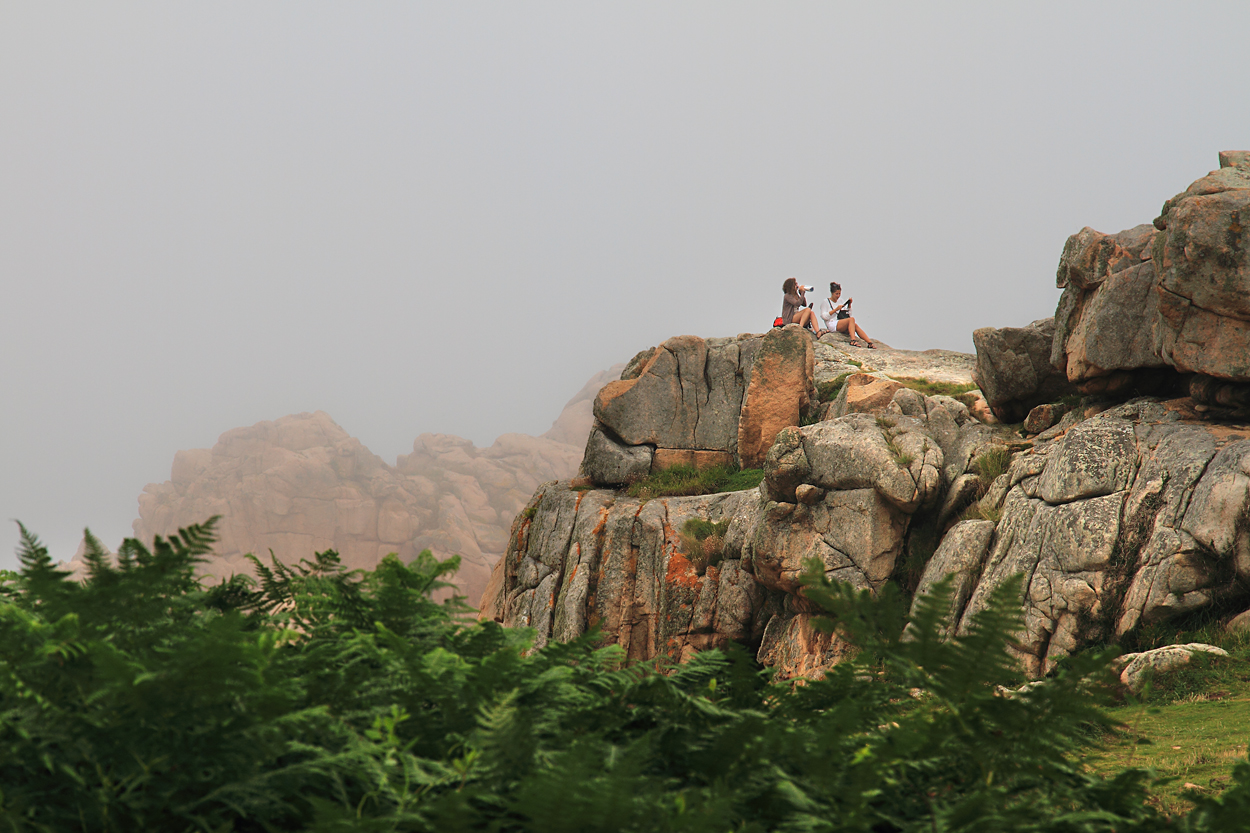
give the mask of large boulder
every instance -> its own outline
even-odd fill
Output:
[[[1154,224],[1160,231],[1153,241],[1153,258],[1159,271],[1160,321],[1156,348],[1163,359],[1181,371],[1198,373],[1236,382],[1250,382],[1250,261],[1246,260],[1250,242],[1250,165],[1246,152],[1221,153],[1221,168],[1193,183],[1188,189],[1167,202]]]
[[[773,329],[763,337],[752,368],[738,426],[737,449],[742,468],[760,468],[779,431],[786,427],[798,425],[802,414],[809,407],[814,373],[814,352],[812,340],[798,324]]]
[[[761,339],[757,336],[707,340],[694,336],[677,336],[638,357],[626,369],[630,377],[606,384],[598,393],[593,410],[596,420],[627,446],[647,445],[672,449],[698,449],[737,452],[739,416],[756,349]]]
[[[972,378],[984,395],[995,416],[1004,423],[1020,423],[1034,406],[1055,400],[1075,391],[1066,376],[1051,364],[1051,354],[1056,325],[1054,318],[1036,320],[1023,328],[980,328],[972,334],[977,359]]]
[[[506,626],[534,627],[537,648],[551,641],[567,641],[598,625],[605,641],[620,645],[631,659],[646,659],[662,656],[681,661],[698,651],[732,641],[758,642],[765,624],[759,617],[767,593],[742,566],[739,546],[727,541],[723,560],[699,570],[683,550],[678,532],[692,517],[742,528],[744,514],[759,502],[755,491],[640,501],[609,490],[575,491],[565,481],[544,484],[517,518],[501,568],[501,590],[482,605]]]
[[[1152,244],[1158,232],[1149,223],[1109,236],[1087,227],[1067,239],[1057,273],[1056,286],[1064,290],[1056,311],[1051,363],[1084,393],[1114,392],[1131,386],[1138,389],[1151,380],[1174,377],[1173,373],[1159,374],[1167,366],[1156,350],[1159,298]]]
[[[962,628],[982,608],[993,589],[1013,575],[1025,575],[1022,601],[1026,625],[1017,638],[1024,667],[1033,675],[1045,674],[1060,659],[1084,645],[1125,634],[1143,624],[1167,620],[1240,594],[1250,559],[1250,439],[1231,439],[1221,426],[1189,421],[1171,404],[1140,398],[1073,425],[1065,432],[1018,455],[989,506],[999,517],[972,592],[962,604],[969,574],[977,569],[979,543],[962,543],[964,525],[956,526],[943,542],[922,581],[928,586],[948,572],[957,575],[956,605]],[[956,559],[946,552],[949,547],[962,556]]]
[[[589,434],[580,470],[582,475],[599,484],[624,484],[645,476],[651,471],[655,450],[649,445],[626,445],[610,435],[603,426],[595,425]]]

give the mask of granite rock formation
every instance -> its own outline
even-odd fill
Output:
[[[1052,347],[1052,363],[1084,393],[1167,393],[1175,389],[1186,390],[1202,409],[1227,416],[1250,415],[1250,271],[1246,251],[1250,241],[1245,225],[1250,212],[1250,151],[1221,152],[1220,167],[1165,203],[1155,222],[1108,236],[1087,227],[1068,239],[1057,272],[1057,286],[1064,290],[1055,315],[1056,329]]]
[[[481,614],[509,625],[535,627],[538,644],[573,638],[594,624],[635,658],[665,656],[679,660],[697,651],[733,640],[749,644],[784,676],[815,674],[845,653],[846,645],[813,627],[813,614],[800,592],[798,577],[809,558],[819,559],[827,575],[873,590],[892,577],[906,549],[914,515],[934,516],[942,507],[946,480],[965,478],[970,462],[995,442],[991,429],[972,418],[966,405],[946,396],[922,396],[886,376],[868,361],[902,367],[918,375],[943,373],[954,383],[968,382],[972,356],[887,350],[860,351],[831,336],[803,351],[786,347],[775,352],[793,357],[786,370],[758,373],[769,348],[766,335],[757,349],[738,423],[744,423],[751,401],[785,401],[791,408],[762,462],[766,478],[757,490],[704,496],[659,498],[642,502],[614,489],[586,489],[568,482],[545,483],[517,519],[505,558],[497,565]],[[868,378],[888,382],[892,394],[871,410],[799,427],[802,408],[792,406],[820,379],[841,377],[849,370],[879,374]],[[679,532],[689,518],[728,523],[721,560],[703,570],[682,549]],[[676,384],[667,386],[674,401],[666,405],[646,402],[651,412],[673,413],[687,388]],[[772,337],[777,342],[797,336],[813,341],[796,328]],[[592,432],[586,461],[599,454]],[[723,374],[721,383],[737,385],[737,374]],[[791,374],[796,368],[806,374],[797,384]],[[654,352],[635,363],[641,368],[654,358]]]
[[[1074,391],[1066,378],[1052,363],[1051,356],[1056,328],[1055,318],[1036,320],[1025,327],[981,328],[973,332],[973,338],[977,359],[973,377],[996,417],[1004,423],[1020,422],[1037,405],[1055,400]]]
[[[593,418],[590,407],[600,387],[619,372],[620,366],[593,377],[569,402],[546,435],[504,434],[490,448],[476,448],[470,440],[446,434],[422,434],[415,439],[412,453],[400,456],[391,467],[321,412],[292,415],[225,432],[214,447],[176,453],[169,482],[149,484],[139,498],[139,518],[134,524],[135,536],[144,541],[220,514],[215,556],[204,567],[206,573],[220,577],[252,571],[244,555],[250,553],[291,563],[325,549],[336,549],[350,568],[370,568],[392,551],[406,561],[425,548],[442,557],[459,554],[463,562],[456,580],[472,605],[477,603],[493,566],[506,547],[512,520],[543,481],[571,477],[577,470]]]
[[[592,485],[609,486],[660,468],[679,451],[697,465],[730,456],[739,464],[762,460],[764,479],[757,490],[639,502],[616,490],[554,481],[543,485],[518,518],[482,608],[484,617],[535,628],[538,644],[572,638],[597,624],[633,658],[676,658],[733,640],[750,646],[783,677],[818,675],[848,651],[837,637],[818,627],[799,578],[809,564],[870,593],[893,581],[922,594],[946,577],[954,583],[948,636],[956,638],[1002,582],[1023,574],[1018,655],[1028,674],[1039,677],[1080,648],[1216,605],[1245,607],[1250,594],[1250,426],[1228,420],[1250,407],[1250,281],[1242,219],[1250,194],[1250,153],[1221,153],[1221,168],[1169,202],[1157,222],[1108,236],[1087,227],[1066,241],[1057,277],[1063,292],[1055,316],[1024,327],[977,330],[977,357],[884,350],[857,352],[835,336],[816,341],[796,327],[732,339],[678,338],[640,354],[595,403],[596,422],[581,469]],[[681,549],[680,526],[694,517],[726,524],[723,551],[707,567]],[[962,382],[975,378],[985,399],[922,395],[906,385],[907,378]],[[1140,669],[1187,662],[1196,645],[1131,659],[1123,671],[1131,688]],[[838,397],[817,407],[811,396],[838,381]],[[988,416],[986,405],[1004,422],[1024,421],[1029,440]]]

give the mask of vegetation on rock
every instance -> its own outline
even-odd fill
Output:
[[[630,484],[627,488],[628,495],[646,500],[659,497],[701,495],[744,490],[754,488],[763,480],[763,469],[735,469],[724,466],[716,466],[701,469],[686,465],[677,465],[650,474]]]
[[[726,535],[730,521],[713,522],[697,518],[691,518],[683,524],[679,537],[683,552],[694,565],[699,575],[704,575],[707,567],[717,565],[723,556]]]
[[[944,395],[954,397],[969,393],[978,389],[977,385],[973,383],[954,383],[928,380],[923,378],[909,378],[895,375],[894,379],[909,388],[927,396]]]

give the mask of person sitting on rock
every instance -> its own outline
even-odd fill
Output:
[[[795,323],[813,330],[818,338],[826,332],[818,326],[813,310],[808,307],[805,297],[806,287],[798,285],[795,277],[789,277],[783,284],[783,296],[782,320],[783,324]]]
[[[836,331],[848,335],[852,346],[875,348],[875,344],[857,324],[855,318],[850,315],[850,308],[853,298],[849,298],[845,303],[839,303],[841,292],[841,285],[835,282],[830,282],[830,296],[821,302],[820,318],[825,324],[826,331]]]

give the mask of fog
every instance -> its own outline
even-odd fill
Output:
[[[1218,150],[1250,147],[1250,5],[1240,4],[417,3],[38,3],[0,5],[0,518],[22,520],[62,559],[71,556],[86,525],[114,548],[129,531],[143,484],[167,479],[175,450],[211,446],[224,430],[320,408],[390,463],[422,432],[455,433],[487,446],[502,432],[542,433],[589,376],[675,334],[714,336],[764,331],[780,311],[781,281],[842,282],[867,333],[896,347],[970,350],[975,327],[1021,325],[1055,311],[1054,271],[1065,238],[1087,224],[1108,233],[1154,219],[1165,200],[1217,165]],[[3,546],[0,567],[15,566],[11,545]]]

